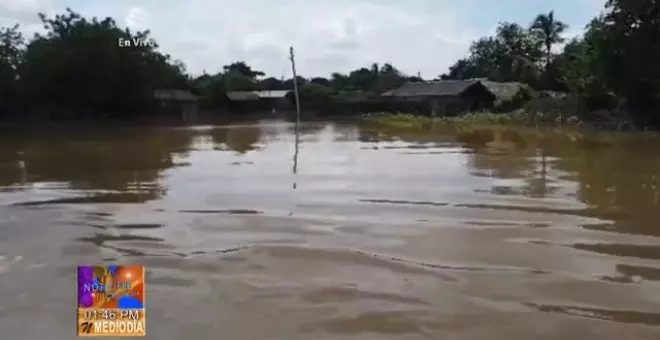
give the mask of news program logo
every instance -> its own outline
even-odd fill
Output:
[[[126,266],[107,265],[109,266],[78,266],[78,334],[82,336],[144,336],[146,332],[145,287],[145,270],[143,266],[134,265]]]

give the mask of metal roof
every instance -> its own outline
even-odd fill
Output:
[[[228,92],[227,96],[230,100],[241,101],[246,101],[262,99],[270,99],[285,98],[290,91],[291,90],[268,90],[264,91],[236,91]]]
[[[284,98],[290,92],[292,92],[289,90],[268,90],[264,91],[255,91],[257,95],[261,98]]]

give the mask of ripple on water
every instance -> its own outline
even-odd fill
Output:
[[[654,326],[660,326],[660,313],[644,312],[628,310],[611,310],[588,307],[552,305],[532,303],[526,303],[527,306],[531,307],[543,312],[550,313],[557,313],[580,317],[615,321],[625,323],[636,323]]]
[[[587,147],[555,132],[518,129],[452,129],[436,126],[423,133],[373,131],[349,124],[304,124],[297,139],[292,124],[262,122],[255,124],[169,129],[132,129],[121,131],[37,136],[0,144],[0,159],[12,161],[0,167],[0,274],[4,273],[0,291],[0,328],[8,338],[65,338],[70,335],[67,317],[42,308],[73,297],[69,287],[77,263],[92,262],[140,263],[146,265],[150,292],[150,337],[162,339],[208,338],[219,335],[227,339],[488,339],[657,339],[660,323],[658,291],[660,276],[658,174],[657,150],[660,140],[647,141],[632,148],[625,137],[613,137],[607,148]],[[12,168],[17,149],[24,150],[25,174]],[[22,328],[29,315],[38,327]],[[43,290],[43,282],[52,283],[58,290]]]

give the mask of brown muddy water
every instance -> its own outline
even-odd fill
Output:
[[[297,143],[293,124],[267,122],[219,127],[117,129],[6,134],[0,137],[0,339],[71,339],[75,337],[75,265],[86,263],[133,263],[147,265],[147,339],[283,339],[660,339],[660,139],[641,135],[602,135],[515,130],[446,130],[412,134],[372,130],[339,123],[303,124]]]

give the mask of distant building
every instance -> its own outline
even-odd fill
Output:
[[[268,111],[277,110],[284,111],[291,110],[293,107],[289,94],[293,91],[287,90],[268,90],[264,91],[235,91],[227,93],[227,99],[231,102],[233,107],[240,110],[257,111]]]
[[[479,79],[469,79],[467,80],[451,80],[428,82],[409,82],[396,89],[383,93],[381,97],[394,102],[415,102],[428,104],[432,115],[443,116],[453,116],[475,110],[492,108],[499,102],[511,99],[526,84],[516,83],[500,83]]]
[[[173,89],[162,89],[154,91],[154,99],[156,102],[160,114],[179,117],[183,120],[191,120],[196,118],[198,114],[198,97],[188,91]]]

